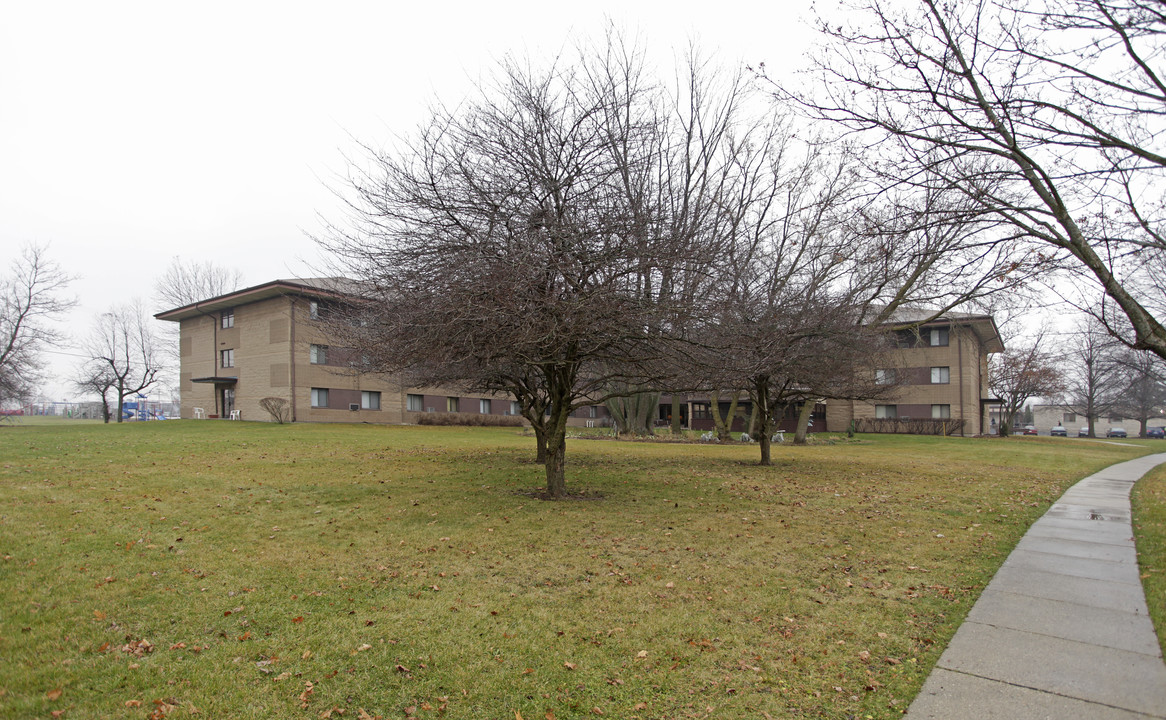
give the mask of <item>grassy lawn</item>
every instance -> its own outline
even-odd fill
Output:
[[[756,467],[757,447],[575,440],[568,450],[568,486],[586,497],[549,504],[527,494],[542,487],[542,469],[531,462],[534,441],[513,430],[171,421],[120,425],[68,424],[0,427],[0,717],[129,718],[584,718],[889,718],[901,715],[978,594],[1030,523],[1077,478],[1150,449],[1054,438],[975,440],[879,436],[774,450],[775,467]]]
[[[1141,479],[1134,487],[1132,494],[1134,517],[1134,529],[1142,580],[1151,617],[1154,623],[1164,655],[1166,655],[1166,465],[1161,465]],[[1158,441],[1158,452],[1166,451],[1166,447]]]

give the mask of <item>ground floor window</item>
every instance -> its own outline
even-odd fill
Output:
[[[491,414],[491,400],[487,399],[479,399],[479,410],[480,414]]]
[[[949,404],[933,404],[931,407],[931,417],[934,419],[948,419],[951,417]]]
[[[407,394],[407,410],[413,412],[419,412],[423,411],[424,399],[424,395],[414,394]]]
[[[325,388],[311,388],[311,407],[325,408],[328,407],[328,397],[329,391]]]
[[[362,409],[371,410],[380,410],[381,393],[373,391],[362,391],[361,397],[362,397],[361,405]]]
[[[447,397],[447,412],[459,412],[459,397]]]
[[[510,415],[521,415],[521,407],[518,401],[511,401],[510,406]]]
[[[876,410],[875,417],[878,419],[892,419],[898,417],[897,410],[897,405],[876,405]]]

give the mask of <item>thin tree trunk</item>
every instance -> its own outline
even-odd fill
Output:
[[[547,461],[547,441],[545,431],[541,425],[532,424],[536,438],[536,463],[545,465]]]
[[[679,396],[673,392],[671,407],[671,431],[673,435],[680,435],[682,431],[681,414],[681,402]]]
[[[814,402],[811,400],[805,400],[799,414],[797,429],[795,433],[794,444],[800,445],[806,443],[809,422],[812,416],[814,408]]]
[[[755,380],[754,407],[757,414],[758,438],[760,449],[760,466],[771,466],[771,423],[768,378]]]

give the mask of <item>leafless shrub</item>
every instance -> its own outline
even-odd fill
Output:
[[[443,426],[507,427],[521,427],[523,423],[521,416],[465,413],[422,413],[417,416],[416,421],[420,425]]]
[[[268,412],[274,422],[281,424],[288,422],[290,415],[290,404],[285,398],[270,396],[261,399],[259,402],[261,408]]]

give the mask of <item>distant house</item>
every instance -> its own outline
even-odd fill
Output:
[[[334,311],[352,297],[344,290],[349,281],[333,278],[276,280],[156,314],[157,319],[180,323],[180,379],[181,417],[229,417],[234,413],[249,420],[271,419],[259,402],[267,396],[286,399],[291,422],[416,423],[424,413],[519,414],[512,397],[439,388],[406,388],[389,376],[363,371],[358,358],[336,343],[328,328],[337,319]],[[878,432],[940,432],[972,436],[986,431],[986,406],[992,402],[987,391],[987,355],[1004,349],[991,316],[950,313],[898,334],[894,358],[886,368],[872,369],[896,386],[891,397],[876,403],[830,400],[816,406],[813,429],[842,431],[854,421],[860,430]],[[710,397],[688,394],[680,399],[682,425],[701,430],[713,428]],[[577,426],[609,426],[611,418],[605,407],[599,405],[575,409],[568,423]],[[752,407],[743,396],[733,430],[744,431]],[[672,396],[662,396],[658,420],[666,423],[672,411]],[[788,408],[778,427],[793,429],[797,408]],[[913,321],[902,315],[895,320],[902,325]],[[723,410],[728,410],[728,398],[721,398]]]

